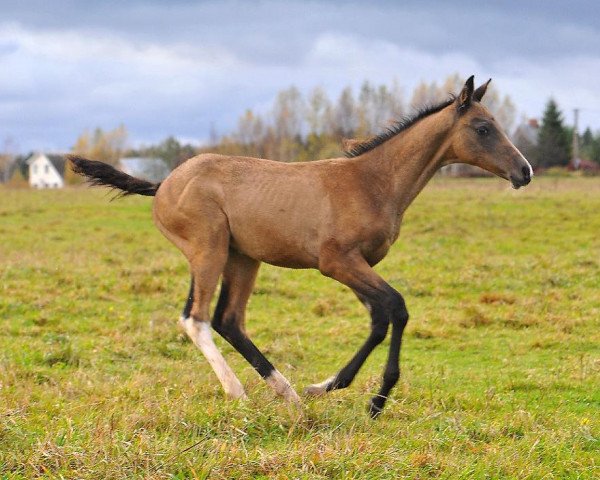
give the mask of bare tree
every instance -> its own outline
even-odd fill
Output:
[[[358,93],[358,101],[350,85],[343,89],[334,105],[322,87],[312,89],[305,102],[297,88],[291,87],[278,93],[271,110],[262,117],[248,109],[239,119],[237,128],[232,134],[221,137],[215,148],[222,153],[254,155],[286,161],[297,160],[310,160],[327,155],[339,155],[341,138],[362,138],[379,133],[404,116],[407,110],[403,92],[397,80],[390,85],[375,85],[367,81],[362,84]],[[414,107],[419,108],[446,100],[449,94],[459,92],[464,80],[456,73],[447,77],[442,84],[421,82],[412,93],[411,102]],[[493,91],[486,95],[486,101],[504,128],[510,128],[514,122],[515,107],[508,96],[501,98]],[[83,144],[94,142],[84,136],[80,139]]]
[[[341,94],[335,107],[333,117],[336,127],[336,133],[343,137],[349,138],[355,136],[358,126],[358,115],[356,103],[352,91],[351,87],[348,86],[342,90]]]
[[[429,83],[421,82],[417,86],[413,92],[411,100],[411,106],[414,108],[422,108],[422,107],[440,102],[444,98],[444,94],[442,94],[442,90],[437,86],[436,82]]]
[[[86,129],[77,139],[72,152],[95,159],[103,161],[112,165],[116,165],[126,149],[128,136],[127,130],[123,124],[113,130],[105,131],[97,127],[91,135]]]
[[[302,134],[304,106],[303,100],[299,91],[296,87],[293,86],[288,89],[281,91],[278,95],[273,110],[274,130],[279,152],[278,158],[284,161],[290,161],[294,159],[297,153],[297,144],[296,139],[300,138]]]
[[[261,156],[261,148],[265,133],[265,126],[260,116],[253,113],[249,108],[238,121],[238,126],[236,132],[232,135],[234,139],[240,146],[242,153],[246,155],[256,155]]]
[[[316,87],[311,93],[308,99],[308,103],[306,113],[306,118],[309,128],[309,132],[318,135],[323,135],[331,124],[331,120],[330,118],[332,109],[330,101],[322,87]]]
[[[457,73],[455,73],[448,76],[445,80],[440,90],[440,94],[443,97],[439,99],[441,101],[448,96],[460,92],[464,84],[466,79]]]
[[[0,152],[0,183],[5,183],[9,181],[12,167],[15,158],[17,147],[16,143],[12,137],[8,136],[3,140],[2,149]]]
[[[514,126],[516,114],[516,107],[508,95],[501,96],[496,88],[491,84],[483,100],[483,102],[501,125],[505,131],[510,132]]]

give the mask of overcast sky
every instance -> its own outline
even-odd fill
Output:
[[[366,79],[376,83],[400,82],[407,96],[421,80],[442,82],[449,74],[476,75],[476,83],[491,77],[498,91],[511,96],[519,112],[539,117],[549,96],[555,97],[570,123],[574,106],[581,108],[580,124],[600,131],[600,3],[596,1],[509,0],[492,2],[392,1],[204,1],[0,1],[0,142],[11,136],[22,153],[34,149],[60,151],[70,148],[81,131],[99,126],[108,130],[124,122],[134,145],[159,141],[172,134],[186,141],[203,142],[213,123],[220,134],[233,128],[246,107],[266,111],[278,91],[293,84],[306,93],[319,84],[335,98],[346,84],[357,86]]]

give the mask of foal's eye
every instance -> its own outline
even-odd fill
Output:
[[[476,129],[478,135],[485,136],[489,134],[489,131],[488,127],[484,126],[481,126]]]

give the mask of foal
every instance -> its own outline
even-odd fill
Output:
[[[374,348],[385,339],[390,323],[392,332],[388,358],[379,392],[370,400],[369,411],[373,417],[380,413],[392,388],[399,378],[399,358],[402,335],[409,317],[404,298],[371,268],[383,259],[398,236],[403,215],[407,207],[441,166],[456,162],[475,165],[510,181],[515,188],[529,184],[532,173],[531,166],[512,144],[486,108],[480,102],[490,81],[475,89],[471,76],[457,97],[423,111],[382,134],[362,143],[354,142],[345,160],[341,158],[291,164],[253,158],[206,154],[195,157],[176,168],[162,184],[154,184],[131,177],[105,164],[70,156],[74,171],[89,178],[93,184],[110,186],[131,194],[155,196],[153,216],[158,229],[180,249],[189,261],[192,279],[189,295],[180,321],[188,335],[201,350],[214,370],[226,393],[233,398],[245,398],[244,388],[213,342],[210,325],[239,351],[277,393],[290,402],[300,402],[294,389],[253,343],[245,332],[245,310],[261,262],[288,268],[313,268],[349,287],[365,306],[371,317],[371,331],[366,341],[351,360],[331,378],[308,387],[306,394],[317,395],[348,386]],[[220,295],[211,321],[209,305],[220,277],[222,280]]]

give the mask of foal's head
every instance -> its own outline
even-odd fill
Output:
[[[526,185],[531,181],[532,169],[529,163],[512,143],[486,107],[481,102],[490,80],[475,90],[472,75],[466,82],[464,87],[451,106],[456,109],[457,119],[451,133],[449,158],[453,158],[452,162],[460,162],[478,166],[500,177],[510,181],[515,189]]]

